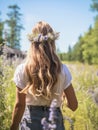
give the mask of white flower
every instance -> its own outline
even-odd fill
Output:
[[[41,41],[39,42],[46,41],[49,39],[52,40],[57,40],[59,36],[59,33],[57,32],[51,32],[53,33],[48,33],[48,34],[44,36],[41,34],[36,34],[36,35],[32,33],[33,34],[29,34],[27,35],[29,40],[32,42],[37,42]]]
[[[94,91],[93,97],[94,101],[96,104],[97,106],[98,104],[98,89],[97,87]]]
[[[55,99],[54,99],[51,104],[50,107],[49,111],[50,111],[48,120],[47,122],[45,116],[43,119],[42,117],[41,123],[43,126],[43,130],[55,130],[57,126],[56,125],[55,118],[56,120],[57,116],[55,114],[57,104],[57,100]]]

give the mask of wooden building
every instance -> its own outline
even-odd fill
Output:
[[[13,58],[20,58],[24,59],[26,56],[26,52],[24,52],[18,49],[12,48],[6,45],[1,45],[0,48],[0,55],[2,55],[6,57],[6,59]]]

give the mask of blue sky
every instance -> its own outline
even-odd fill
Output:
[[[27,38],[27,34],[30,33],[31,33],[33,27],[36,23],[37,22],[43,20],[47,22],[52,26],[55,31],[60,32],[60,37],[58,41],[56,42],[57,46],[57,48],[59,48],[61,52],[67,52],[69,44],[72,47],[77,41],[79,36],[82,35],[88,30],[89,26],[94,24],[94,19],[95,13],[90,10],[90,5],[92,1],[90,0],[0,0],[0,10],[2,14],[1,15],[2,20],[4,20],[7,18],[6,14],[8,11],[8,5],[10,5],[17,4],[20,8],[20,12],[24,15],[21,17],[21,21],[25,29],[26,30],[22,30],[21,43],[21,49],[25,51],[26,50],[29,48],[30,44]]]

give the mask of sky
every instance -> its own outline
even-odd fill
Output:
[[[92,0],[0,0],[0,5],[1,19],[4,20],[8,18],[6,14],[8,13],[8,6],[11,5],[17,4],[20,8],[20,13],[22,13],[21,22],[23,26],[26,29],[22,30],[21,39],[21,50],[25,51],[29,49],[30,45],[30,43],[27,38],[27,34],[30,33],[31,33],[33,26],[39,21],[45,21],[50,24],[53,29],[57,32],[60,32],[60,36],[58,40],[56,41],[56,45],[60,52],[67,52],[68,50],[69,44],[72,48],[75,45],[78,40],[78,38],[80,35],[84,35],[84,33],[88,31],[88,28],[92,25],[93,27],[94,21],[95,13],[91,11],[90,6],[90,5],[92,2]]]

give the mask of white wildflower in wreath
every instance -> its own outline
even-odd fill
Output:
[[[43,36],[42,34],[32,34],[34,33],[30,34],[27,35],[29,40],[32,42],[38,42],[47,41],[48,39],[53,40],[57,40],[59,36],[59,32],[54,32],[50,33],[46,33],[48,34]]]

